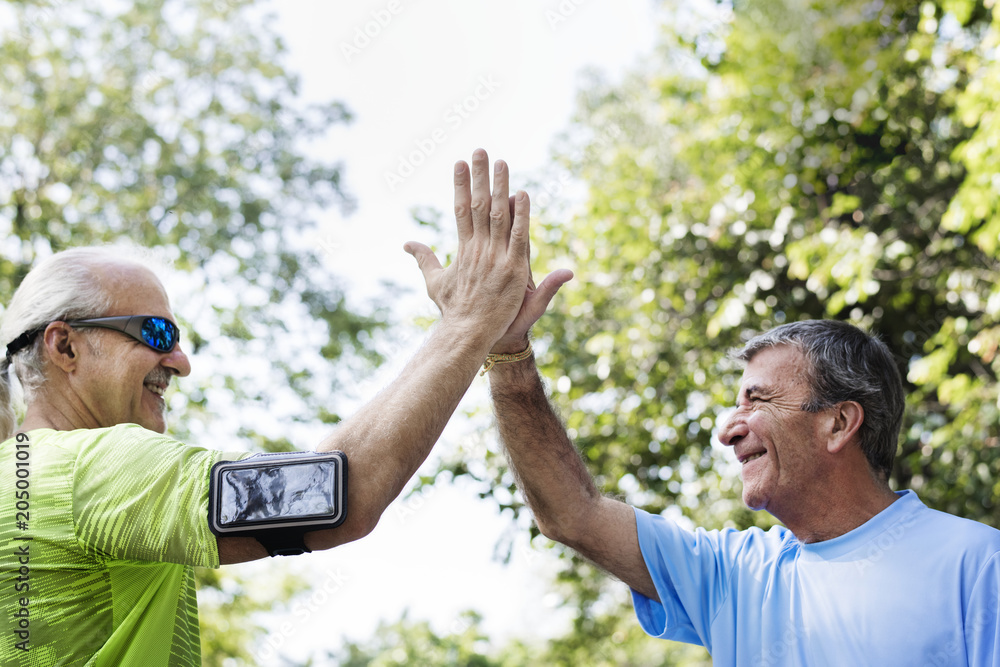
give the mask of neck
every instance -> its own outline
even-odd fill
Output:
[[[859,527],[891,505],[898,497],[883,480],[872,480],[867,484],[852,489],[846,486],[829,486],[825,492],[811,494],[812,502],[799,503],[792,511],[775,514],[796,536],[803,543],[821,542],[841,536]]]
[[[44,396],[40,396],[27,407],[25,418],[17,430],[21,432],[44,428],[63,431],[95,427],[82,424],[80,417],[75,411],[69,411],[62,409],[57,405],[50,402]]]

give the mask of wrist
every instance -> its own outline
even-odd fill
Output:
[[[530,347],[530,340],[526,334],[522,336],[514,338],[502,338],[494,344],[490,350],[490,354],[518,354]]]
[[[460,323],[452,321],[443,320],[435,324],[431,330],[428,342],[441,347],[440,353],[450,357],[455,355],[459,358],[478,361],[480,365],[490,351],[495,339],[487,335],[481,329],[474,326],[464,326]]]
[[[521,362],[533,357],[533,349],[529,340],[526,346],[522,351],[514,353],[502,353],[490,352],[485,361],[480,376],[484,375],[498,364],[504,364]]]
[[[535,361],[534,353],[521,360],[506,363],[494,364],[487,374],[490,381],[490,391],[494,396],[520,394],[533,391],[542,384]]]
[[[452,316],[450,317],[442,317],[433,327],[445,331],[459,339],[473,344],[485,346],[488,350],[498,338],[495,327],[479,318]]]

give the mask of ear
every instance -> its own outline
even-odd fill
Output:
[[[77,331],[64,322],[57,321],[49,324],[43,333],[43,345],[47,360],[68,374],[75,370],[79,360],[79,351],[85,345]]]
[[[853,441],[864,420],[864,410],[860,404],[854,401],[845,401],[830,407],[832,419],[831,428],[827,445],[827,450],[831,453],[838,453],[849,443]]]

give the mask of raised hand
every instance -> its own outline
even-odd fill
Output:
[[[456,163],[454,178],[458,250],[453,262],[446,269],[426,245],[409,241],[404,247],[417,261],[426,283],[428,294],[441,310],[443,320],[463,326],[468,334],[487,336],[492,344],[501,338],[518,316],[530,285],[529,250],[528,239],[530,204],[526,193],[520,191],[513,197],[509,197],[509,172],[504,161],[497,161],[494,168],[494,189],[490,192],[488,156],[483,149],[473,152],[471,169],[463,160]]]
[[[536,287],[529,267],[529,275],[528,282],[519,311],[508,329],[490,351],[499,354],[520,352],[526,348],[528,343],[528,333],[533,325],[544,313],[551,300],[563,284],[572,279],[573,273],[567,269],[559,269],[552,272]],[[528,250],[530,262],[530,245]],[[513,199],[511,205],[512,209],[514,205]]]

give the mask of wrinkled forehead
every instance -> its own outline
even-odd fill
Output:
[[[738,396],[743,397],[752,390],[758,393],[774,394],[779,393],[785,394],[802,390],[808,395],[810,386],[810,363],[798,346],[784,344],[765,348],[756,353],[747,363],[743,373]]]

